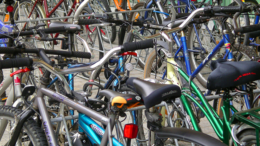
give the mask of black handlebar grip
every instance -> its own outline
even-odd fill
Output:
[[[149,39],[147,40],[136,42],[124,43],[123,45],[122,52],[133,51],[142,49],[151,48],[152,48],[154,44],[153,43],[153,39]]]
[[[51,54],[60,55],[66,57],[73,57],[86,58],[90,59],[91,58],[91,54],[88,52],[73,52],[75,51],[70,52],[57,50],[44,50],[46,54]]]
[[[0,54],[6,54],[4,53],[11,54],[15,54],[17,51],[17,49],[10,47],[1,47],[0,50]]]
[[[260,30],[260,24],[255,24],[257,25],[253,25],[242,27],[235,29],[234,30],[234,31],[236,34],[241,33],[242,34],[243,33],[247,33]]]
[[[68,57],[74,57],[85,58],[90,59],[91,58],[91,54],[88,52],[72,52],[72,55]]]
[[[241,7],[237,6],[225,6],[227,7],[223,6],[214,6],[212,10],[214,11],[212,12],[219,13],[233,13],[240,12],[241,11]]]
[[[245,12],[250,12],[251,10],[250,8],[246,8],[242,9],[242,7],[236,6],[212,6],[214,7],[210,6],[208,6],[204,8],[204,12],[207,13],[231,13],[242,12],[240,13]]]
[[[17,59],[13,59],[1,60],[0,63],[0,69],[12,68],[17,67],[30,66],[28,67],[32,66],[33,62],[34,61],[30,58],[15,58]]]
[[[101,23],[101,21],[97,19],[79,19],[78,21],[78,25],[84,25],[97,24]]]

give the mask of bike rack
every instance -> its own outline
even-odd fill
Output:
[[[231,118],[230,124],[239,124],[238,122],[240,121],[248,125],[253,127],[254,128],[255,128],[256,133],[256,137],[257,145],[259,145],[260,144],[259,141],[260,121],[259,123],[260,118],[260,114],[258,112],[260,111],[260,107],[255,107],[257,108],[254,108],[247,110],[239,112],[234,113],[232,117]],[[252,120],[252,118],[256,119],[257,120]]]

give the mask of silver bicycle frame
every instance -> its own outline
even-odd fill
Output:
[[[6,77],[5,78],[0,85],[0,95],[2,95],[11,84],[11,88],[9,94],[5,103],[5,105],[7,105],[11,106],[15,100],[19,97],[21,97],[22,93],[20,80],[21,76],[20,74],[17,74],[12,77],[10,75]],[[0,139],[1,141],[4,132],[6,128],[8,120],[1,120],[0,129]],[[17,71],[19,69],[17,68],[12,68],[13,72]],[[13,80],[14,82],[14,87],[13,84]]]
[[[107,117],[85,106],[80,104],[65,96],[61,94],[45,88],[39,88],[37,93],[37,97],[35,99],[33,106],[34,108],[38,108],[40,112],[40,114],[42,118],[43,128],[44,126],[46,136],[49,144],[51,146],[51,145],[55,146],[58,145],[56,140],[49,116],[46,107],[45,103],[43,99],[44,95],[45,95],[66,105],[73,108],[74,109],[102,123],[103,124],[108,125],[105,133],[102,139],[101,145],[102,143],[105,144],[106,144],[107,140],[109,140],[109,143],[112,143],[112,139],[110,134],[112,128],[109,126],[113,126],[111,124],[111,120]]]

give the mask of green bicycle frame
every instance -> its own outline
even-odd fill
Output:
[[[221,140],[225,143],[228,144],[229,142],[231,130],[229,119],[229,114],[230,108],[234,108],[229,103],[230,98],[224,101],[224,106],[222,107],[223,115],[223,122],[220,118],[219,115],[215,112],[213,108],[208,102],[201,91],[200,90],[195,84],[193,81],[190,81],[190,85],[193,90],[195,95],[200,99],[201,103],[200,103],[193,97],[187,93],[183,92],[180,98],[181,102],[182,102],[185,109],[190,118],[191,122],[193,126],[194,130],[198,131],[202,131],[201,130],[196,120],[196,118],[190,105],[190,101],[194,102],[201,110],[205,115],[209,121],[215,132],[219,138]],[[170,78],[172,78],[175,71],[177,71],[188,83],[189,81],[189,77],[184,71],[179,68],[177,64],[174,60],[174,58],[168,57],[167,58],[167,77],[170,81],[167,82],[174,80]]]

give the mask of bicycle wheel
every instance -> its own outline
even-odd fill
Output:
[[[196,25],[196,31],[195,30],[193,26],[189,28],[187,35],[187,45],[189,49],[194,50],[201,50],[201,52],[194,52],[190,51],[189,53],[190,59],[190,65],[193,72],[196,68],[197,70],[198,65],[202,63],[205,58],[211,53],[213,49],[220,41],[223,37],[222,32],[222,22],[218,19],[211,19],[208,23]],[[196,78],[202,86],[206,88],[207,80],[208,77],[211,72],[210,66],[210,62],[208,62],[204,67],[196,76]],[[215,55],[211,60],[215,60],[219,58],[223,58],[225,54],[226,48],[222,47]],[[231,30],[227,24],[226,25],[228,32],[229,30],[229,34],[231,45],[233,41],[233,35],[231,34]],[[203,49],[201,49],[200,45],[200,41],[201,43]],[[209,28],[210,32],[207,30],[207,26]],[[197,30],[198,35],[199,36],[195,35]],[[209,36],[212,35],[213,37]],[[204,49],[205,51],[202,50]]]
[[[95,13],[100,14],[102,14],[106,12],[112,12],[110,8],[107,0],[93,0],[95,1],[90,1],[89,4],[90,9]],[[105,42],[110,43],[110,42],[113,43],[115,41],[116,37],[116,26],[111,26],[104,28],[106,27],[101,28],[102,36],[102,38]],[[112,14],[111,14],[109,15],[108,15],[112,20],[113,16]]]
[[[24,124],[20,135],[16,144],[26,146],[26,145],[30,146],[34,145],[35,146],[47,146],[47,140],[44,132],[37,124],[32,118],[29,118]],[[3,120],[7,120],[7,126],[3,134],[3,137],[1,137],[1,146],[4,142],[6,145],[9,141],[11,137],[12,132],[13,132],[11,128],[14,126],[15,122],[15,116],[16,116],[22,113],[22,110],[17,109],[13,107],[7,106],[3,106],[1,107],[0,108],[0,115],[1,123],[3,124],[2,122]]]
[[[175,145],[175,142],[182,146],[193,145],[195,144],[197,146],[225,146],[225,144],[218,140],[208,135],[201,132],[196,131],[188,129],[182,128],[172,128],[166,127],[168,128],[163,128],[159,130],[154,131],[156,139],[155,140],[155,145],[161,146],[163,145],[172,146],[170,145]]]
[[[24,31],[32,27],[36,26],[40,24],[45,24],[46,26],[39,27],[39,29],[42,29],[47,27],[48,26],[47,21],[41,21],[40,20],[46,17],[42,7],[41,7],[39,3],[36,3],[36,5],[33,1],[29,0],[22,0],[18,2],[17,1],[14,7],[14,19],[15,21],[34,20],[39,20],[40,21],[37,21],[34,21],[22,23],[17,23],[15,29],[17,29],[19,31]],[[53,41],[39,41],[40,36],[38,35],[36,35],[32,37],[25,36],[27,37],[22,37],[23,39],[27,41],[34,42],[35,46],[38,48],[53,49]],[[35,8],[34,6],[35,4]]]

